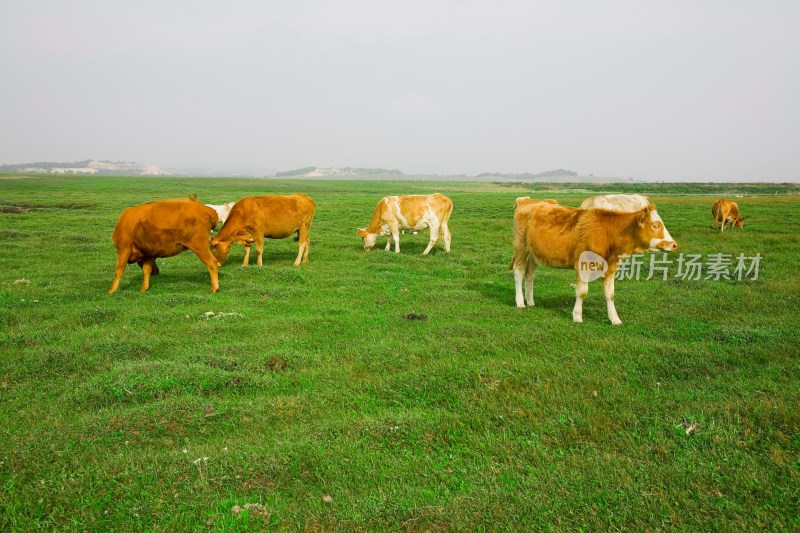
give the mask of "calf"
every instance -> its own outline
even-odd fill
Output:
[[[217,292],[219,287],[218,280],[217,262],[210,252],[208,241],[212,229],[218,223],[218,216],[214,210],[192,200],[167,200],[151,202],[125,209],[116,224],[112,237],[118,254],[114,279],[108,293],[112,294],[117,290],[121,278],[128,264],[137,263],[143,270],[143,282],[140,290],[144,293],[149,287],[150,274],[157,275],[159,270],[154,259],[174,256],[187,249],[195,253],[208,269],[211,277],[211,292]]]
[[[651,205],[635,213],[619,213],[598,209],[585,210],[539,202],[523,204],[514,211],[514,255],[510,266],[514,272],[517,307],[534,306],[533,291],[534,276],[538,266],[543,265],[559,268],[570,268],[576,271],[576,299],[573,311],[573,321],[582,323],[582,304],[588,293],[588,281],[581,278],[579,260],[583,252],[592,252],[607,263],[603,284],[609,320],[615,325],[621,325],[614,303],[614,277],[621,256],[654,249],[674,251],[677,246],[655,209]],[[525,281],[525,298],[522,289],[523,277]]]
[[[603,209],[618,212],[633,212],[641,210],[649,206],[654,207],[652,203],[648,197],[637,194],[615,194],[611,195],[594,196],[587,199],[580,206],[581,209]]]
[[[744,224],[744,219],[739,216],[739,209],[737,203],[725,199],[721,199],[716,201],[712,207],[712,214],[714,218],[714,229],[716,230],[718,225],[721,225],[720,231],[724,232],[726,223],[730,222],[732,227],[742,228]]]
[[[367,228],[358,228],[357,233],[363,238],[365,251],[371,250],[375,246],[377,239],[380,235],[387,235],[387,241],[385,250],[389,252],[392,240],[395,244],[395,252],[399,254],[399,236],[400,230],[418,231],[427,227],[430,231],[429,242],[422,255],[427,255],[438,240],[440,232],[443,239],[446,252],[450,253],[451,236],[448,226],[448,222],[452,212],[453,205],[451,200],[447,197],[438,193],[425,196],[421,195],[403,196],[386,196],[377,205]]]
[[[296,233],[299,244],[299,250],[294,266],[307,262],[310,242],[308,233],[315,211],[315,202],[306,194],[294,194],[290,195],[271,195],[247,197],[235,202],[225,223],[216,236],[210,240],[211,250],[221,265],[227,260],[232,243],[244,244],[243,266],[248,266],[251,246],[254,242],[258,256],[257,265],[262,267],[263,257],[264,239],[282,239]]]
[[[219,224],[224,224],[235,202],[229,202],[221,205],[207,204],[204,205],[213,209],[217,212],[219,219]]]

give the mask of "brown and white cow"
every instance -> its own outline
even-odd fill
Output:
[[[559,268],[576,269],[576,299],[573,311],[573,321],[582,323],[582,304],[588,293],[588,283],[580,274],[579,260],[584,252],[595,254],[598,261],[608,265],[603,275],[603,284],[609,320],[616,326],[621,323],[614,304],[614,278],[621,256],[656,249],[674,251],[677,247],[656,210],[650,206],[633,213],[621,213],[598,209],[585,210],[539,202],[523,204],[514,212],[514,255],[510,266],[514,272],[517,307],[534,306],[533,285],[536,269],[541,265]],[[523,277],[525,281],[525,298],[522,289]]]
[[[156,275],[160,272],[154,259],[174,256],[188,249],[195,253],[208,269],[211,279],[211,292],[218,292],[218,263],[209,250],[209,235],[218,222],[218,216],[214,210],[192,200],[165,200],[147,203],[125,209],[116,224],[112,237],[118,254],[114,279],[108,293],[112,294],[117,290],[121,278],[128,264],[137,263],[143,270],[143,282],[140,290],[144,293],[149,287],[150,274]]]
[[[400,230],[416,231],[426,228],[430,228],[430,236],[428,245],[422,255],[428,254],[439,238],[440,232],[443,239],[446,252],[450,252],[451,238],[448,223],[453,207],[452,200],[438,192],[430,195],[390,196],[385,197],[379,201],[367,228],[360,228],[356,231],[362,238],[364,242],[364,250],[368,251],[374,247],[379,236],[386,235],[387,239],[385,250],[389,252],[392,240],[395,244],[395,252],[399,254],[399,236]]]
[[[258,254],[257,265],[262,267],[263,257],[264,239],[282,239],[297,233],[299,244],[299,250],[294,266],[307,262],[310,243],[308,232],[315,212],[315,202],[306,194],[293,194],[291,195],[274,195],[254,196],[243,198],[235,203],[225,223],[216,236],[210,240],[211,250],[221,265],[226,261],[233,243],[244,245],[244,253],[243,266],[248,266],[251,246],[254,242]]]
[[[219,220],[219,224],[224,224],[235,202],[228,202],[220,205],[210,204],[204,204],[208,207],[212,208],[217,212]]]
[[[725,199],[721,199],[716,201],[712,207],[712,214],[714,218],[714,229],[716,230],[718,225],[721,225],[720,231],[724,232],[726,223],[730,223],[732,227],[742,228],[744,224],[744,219],[739,216],[739,209],[737,203]]]
[[[590,197],[583,202],[580,207],[582,209],[603,209],[618,212],[632,212],[639,211],[649,206],[655,207],[647,196],[636,194],[614,194],[610,195],[603,195]]]

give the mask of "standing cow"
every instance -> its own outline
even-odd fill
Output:
[[[137,263],[143,270],[143,282],[140,290],[144,293],[149,287],[150,274],[157,275],[159,270],[154,259],[174,256],[188,249],[195,253],[209,270],[212,285],[211,292],[217,292],[219,288],[217,262],[210,252],[208,242],[211,230],[217,225],[218,217],[214,210],[192,200],[165,200],[147,203],[125,209],[116,224],[112,237],[118,254],[114,279],[108,293],[112,294],[117,290],[121,278],[128,264]]]
[[[429,242],[422,255],[427,255],[438,240],[440,233],[444,241],[445,252],[450,252],[451,238],[448,223],[453,207],[452,200],[438,192],[430,195],[390,196],[385,197],[379,201],[367,228],[358,228],[357,233],[363,238],[365,251],[371,250],[375,245],[379,235],[387,235],[387,241],[385,250],[389,252],[392,240],[395,244],[395,252],[399,253],[399,236],[400,230],[418,231],[427,227],[430,231]]]
[[[716,230],[718,225],[721,225],[720,231],[723,232],[727,223],[730,223],[732,227],[742,228],[744,224],[744,219],[739,216],[739,209],[737,203],[725,199],[721,199],[716,201],[712,207],[712,213],[714,220],[714,229]]]
[[[591,252],[598,262],[608,266],[603,274],[603,284],[609,321],[616,326],[621,324],[614,303],[614,277],[621,256],[654,249],[674,251],[677,247],[656,210],[651,205],[635,213],[621,213],[598,209],[585,210],[539,202],[532,203],[528,202],[516,208],[514,218],[514,255],[510,266],[514,272],[517,307],[534,306],[533,289],[534,276],[538,266],[543,265],[558,268],[576,269],[576,299],[573,311],[573,321],[582,323],[582,304],[588,293],[588,280],[581,279],[579,260],[583,252]],[[525,298],[522,289],[523,277],[525,281]]]
[[[231,245],[235,243],[244,245],[244,253],[243,266],[248,266],[251,246],[254,242],[258,256],[257,265],[262,267],[263,257],[264,239],[282,239],[296,233],[299,244],[299,250],[294,266],[307,262],[310,242],[308,233],[315,211],[315,202],[306,194],[293,194],[291,195],[271,195],[246,197],[236,202],[222,228],[210,242],[212,252],[222,265],[227,260]]]

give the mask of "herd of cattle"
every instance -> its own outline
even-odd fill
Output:
[[[244,245],[243,267],[248,265],[251,246],[255,243],[258,267],[263,263],[264,238],[281,239],[294,235],[300,246],[293,266],[307,262],[310,244],[309,233],[315,210],[315,203],[307,194],[252,196],[221,205],[204,205],[193,195],[187,200],[166,200],[150,202],[123,210],[111,236],[118,253],[114,279],[108,293],[114,293],[128,264],[137,263],[143,271],[142,291],[148,290],[150,277],[159,273],[155,259],[174,256],[189,248],[207,266],[211,278],[211,293],[219,290],[218,269],[228,258],[233,243]],[[620,258],[648,250],[675,251],[677,246],[649,198],[636,194],[596,196],[588,199],[578,208],[559,205],[556,200],[537,200],[525,197],[516,198],[514,214],[513,257],[509,266],[514,274],[517,307],[534,306],[533,281],[539,265],[576,270],[574,322],[582,322],[582,306],[588,292],[588,282],[580,273],[581,255],[589,251],[604,264],[602,279],[609,321],[615,325],[622,324],[614,306],[614,279]],[[448,225],[454,204],[447,196],[436,193],[431,195],[387,196],[378,202],[368,226],[357,230],[366,250],[373,249],[379,236],[387,236],[385,251],[390,251],[392,241],[398,254],[400,231],[416,231],[429,228],[429,243],[422,254],[428,254],[441,236],[446,253],[450,251],[451,237]],[[714,227],[744,227],[737,203],[722,199],[713,204]],[[212,237],[212,232],[221,222],[222,228]]]

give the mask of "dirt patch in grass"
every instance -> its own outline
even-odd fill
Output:
[[[289,365],[287,360],[273,354],[271,354],[264,363],[267,369],[271,372],[276,373],[281,372],[287,369]]]
[[[92,209],[96,204],[80,204],[64,203],[62,204],[47,205],[41,204],[27,204],[5,205],[0,205],[0,213],[17,214],[23,214],[35,209],[49,209],[72,210]]]

